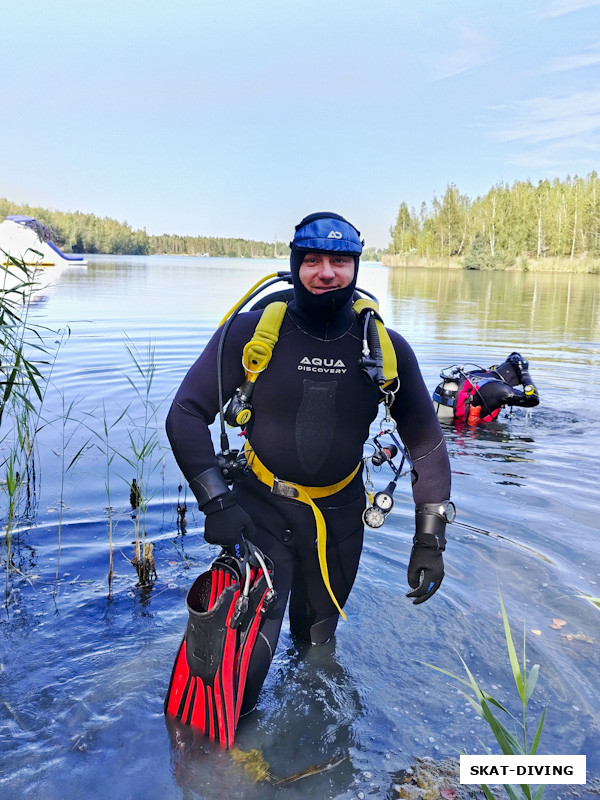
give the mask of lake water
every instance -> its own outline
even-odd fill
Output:
[[[203,516],[194,510],[189,493],[185,533],[176,515],[181,477],[167,446],[162,424],[174,391],[225,312],[262,275],[287,267],[284,261],[157,257],[89,257],[89,268],[69,268],[36,300],[30,319],[53,330],[70,328],[54,365],[37,446],[34,517],[21,523],[11,542],[14,570],[6,579],[7,602],[0,620],[0,797],[69,800],[93,797],[115,800],[191,798],[396,798],[398,783],[420,759],[440,774],[458,752],[483,753],[486,746],[497,749],[484,722],[476,717],[456,682],[424,665],[430,663],[462,676],[461,656],[484,688],[519,717],[520,710],[506,652],[498,599],[501,590],[519,650],[526,630],[528,668],[539,663],[541,675],[531,701],[530,741],[544,705],[548,709],[540,754],[587,754],[588,787],[549,786],[545,798],[597,797],[600,774],[600,610],[583,596],[600,597],[599,489],[600,293],[597,276],[388,269],[375,264],[362,265],[359,284],[378,295],[385,320],[413,344],[429,389],[436,387],[440,369],[454,363],[492,365],[516,349],[526,356],[542,399],[539,408],[505,413],[487,427],[446,426],[458,520],[447,531],[446,578],[435,598],[416,608],[404,597],[414,515],[407,478],[398,486],[395,509],[382,529],[367,532],[359,575],[334,643],[298,653],[286,626],[256,713],[241,723],[235,743],[241,752],[258,751],[274,777],[283,778],[332,759],[339,765],[285,786],[254,778],[238,759],[207,742],[170,738],[161,708],[173,661],[186,621],[185,592],[217,551],[202,538]],[[153,544],[158,580],[142,589],[130,562],[135,525],[128,495],[134,468],[118,455],[112,460],[107,497],[106,438],[101,435],[105,417],[111,445],[131,461],[130,434],[138,442],[146,412],[155,408],[159,440],[146,465],[151,493],[144,527]],[[115,574],[112,597],[108,597],[109,498],[114,520]],[[143,366],[150,348],[155,371],[148,395],[126,346]],[[375,482],[384,486],[390,476],[381,471]]]

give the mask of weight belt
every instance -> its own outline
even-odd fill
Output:
[[[362,460],[350,474],[340,482],[328,486],[316,487],[310,487],[278,479],[260,460],[247,441],[244,449],[248,463],[254,474],[262,483],[268,486],[273,494],[302,502],[311,508],[315,519],[317,532],[317,547],[320,569],[325,587],[343,619],[347,617],[339,604],[331,588],[326,557],[327,533],[325,520],[322,512],[312,500],[332,496],[348,485],[358,472],[362,465]]]

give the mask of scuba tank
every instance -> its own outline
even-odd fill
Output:
[[[433,401],[434,407],[439,419],[446,420],[450,420],[454,418],[456,409],[456,403],[458,395],[459,383],[462,378],[462,372],[460,367],[454,366],[445,369],[440,372],[440,376],[442,381],[436,388],[433,393]]]

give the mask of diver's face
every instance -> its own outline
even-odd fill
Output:
[[[304,287],[312,294],[319,295],[330,291],[347,287],[354,280],[355,262],[353,256],[341,253],[333,253],[329,254],[314,252],[309,252],[304,257],[299,269],[299,278]]]

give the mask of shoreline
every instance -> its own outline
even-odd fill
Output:
[[[560,258],[556,257],[538,258],[519,257],[517,261],[509,266],[493,268],[484,267],[480,269],[465,268],[463,258],[454,257],[443,259],[429,259],[421,257],[410,257],[406,255],[396,255],[386,254],[381,256],[381,264],[390,267],[439,269],[448,270],[511,272],[537,272],[583,274],[600,274],[600,258]]]

